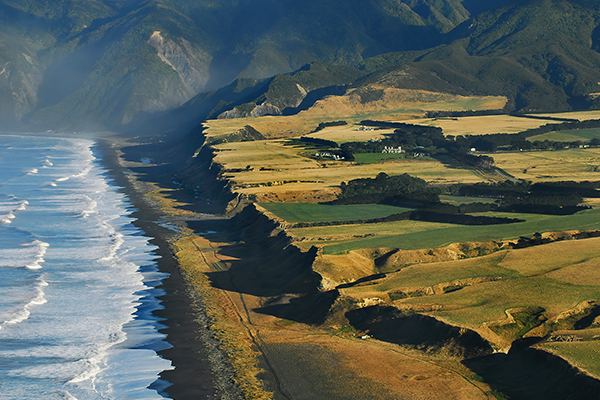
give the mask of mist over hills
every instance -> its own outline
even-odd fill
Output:
[[[298,2],[287,0],[124,0],[1,0],[0,11],[0,127],[4,129],[119,129],[147,121],[151,115],[191,122],[229,112],[229,117],[291,112],[324,95],[341,93],[346,86],[374,85],[414,88],[459,93],[507,95],[510,111],[549,110],[596,107],[596,98],[589,95],[600,91],[600,13],[597,1],[571,0],[486,1],[462,0],[309,0]]]

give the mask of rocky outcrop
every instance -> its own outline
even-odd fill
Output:
[[[238,107],[235,107],[231,110],[226,111],[217,116],[218,119],[226,119],[249,118],[255,118],[270,115],[281,115],[282,111],[277,107],[271,104],[267,103],[262,103],[264,104],[257,105],[249,112],[245,111]]]
[[[273,105],[267,103],[263,103],[265,104],[258,105],[252,111],[250,115],[252,118],[264,116],[269,115],[279,115],[281,114],[281,110],[277,107]]]

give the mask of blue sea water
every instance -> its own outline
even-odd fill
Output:
[[[157,381],[159,373],[172,368],[171,363],[157,355],[157,351],[169,347],[164,335],[157,331],[163,326],[151,313],[161,305],[156,297],[162,294],[156,287],[166,275],[157,270],[155,248],[132,223],[132,206],[110,179],[94,152],[95,141],[78,138],[44,137],[29,135],[0,135],[0,399],[163,399],[156,389],[167,383]]]

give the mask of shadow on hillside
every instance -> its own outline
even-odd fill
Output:
[[[542,351],[515,344],[508,354],[498,353],[463,361],[464,365],[483,378],[486,383],[494,390],[500,391],[512,400],[545,400],[596,399],[600,398],[600,382],[580,372],[563,359]]]
[[[210,239],[222,242],[233,243],[220,248],[219,254],[228,260],[229,268],[225,271],[212,272],[207,274],[213,286],[220,289],[261,297],[265,299],[262,307],[253,311],[260,313],[267,314],[299,322],[315,324],[321,323],[338,295],[337,291],[323,292],[318,290],[322,277],[311,269],[318,250],[313,248],[306,252],[300,251],[297,247],[289,245],[290,240],[284,232],[277,233],[275,224],[252,207],[247,207],[243,212],[231,219],[227,231],[221,234],[216,234]]]
[[[347,312],[346,316],[352,326],[371,335],[379,340],[401,345],[409,345],[425,351],[435,351],[443,349],[450,353],[460,357],[474,357],[480,355],[490,354],[493,350],[489,344],[474,331],[464,330],[444,323],[428,316],[417,314],[406,314],[396,308],[387,306],[371,306]]]

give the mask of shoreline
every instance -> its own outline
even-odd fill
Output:
[[[102,156],[101,162],[108,171],[109,176],[121,189],[136,210],[130,215],[135,218],[134,225],[140,228],[151,243],[156,246],[157,263],[159,271],[169,274],[156,289],[162,289],[167,293],[157,297],[164,309],[155,310],[153,314],[161,319],[161,324],[166,326],[158,331],[167,335],[165,341],[173,347],[157,352],[159,356],[171,361],[174,369],[161,372],[157,381],[149,387],[163,388],[158,393],[176,399],[236,399],[238,391],[233,381],[233,374],[223,351],[219,349],[219,342],[208,328],[210,320],[204,309],[204,305],[182,273],[174,254],[173,243],[181,234],[159,224],[164,215],[158,206],[150,203],[145,195],[150,189],[145,182],[139,181],[136,176],[124,163],[119,150],[124,146],[136,145],[123,138],[113,136],[96,139],[96,148]]]

